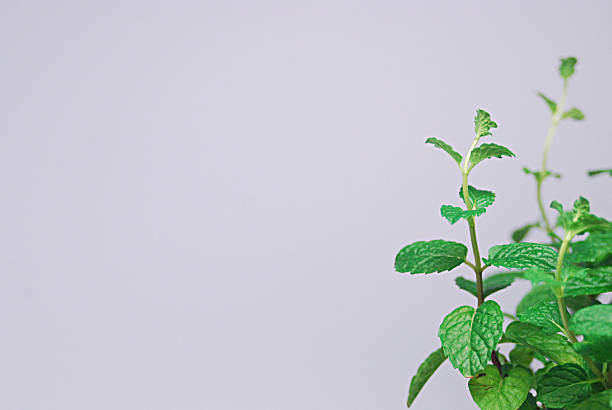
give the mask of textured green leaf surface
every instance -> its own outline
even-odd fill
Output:
[[[558,364],[572,363],[582,365],[583,363],[581,356],[573,349],[564,336],[557,334],[547,334],[535,326],[527,323],[517,322],[513,322],[508,327],[506,331],[506,338],[513,342],[530,348]]]
[[[573,346],[576,351],[582,355],[586,355],[592,358],[601,362],[612,362],[612,339],[597,339],[593,341],[586,341],[575,343]]]
[[[612,390],[607,390],[594,394],[585,400],[578,404],[569,407],[568,410],[610,410],[612,407]]]
[[[557,408],[563,408],[567,406],[577,404],[587,398],[591,393],[591,386],[588,381],[588,377],[584,369],[577,365],[573,364],[564,364],[551,368],[538,382],[537,387],[538,399],[548,407]]]
[[[564,292],[566,296],[593,295],[612,291],[612,266],[604,266],[604,267],[589,269],[591,268],[585,268],[573,270],[565,279],[565,288]]]
[[[427,143],[432,144],[436,147],[445,151],[459,164],[463,159],[462,155],[457,152],[449,145],[443,141],[434,137],[430,137],[424,142]]]
[[[493,301],[486,301],[476,310],[470,306],[460,306],[444,318],[439,330],[439,335],[445,353],[454,367],[458,369],[464,376],[469,377],[474,375],[486,366],[503,332],[503,315],[498,304]]]
[[[482,208],[477,209],[468,211],[463,209],[459,207],[448,205],[442,205],[440,211],[442,216],[448,220],[451,225],[455,223],[461,219],[467,219],[470,217],[474,217],[483,214],[486,210]]]
[[[572,251],[566,256],[567,260],[576,263],[600,263],[608,258],[612,257],[612,230],[608,230],[600,233],[590,233],[586,240],[572,243]]]
[[[577,62],[577,59],[573,57],[569,57],[561,60],[561,64],[559,68],[560,73],[563,78],[567,78],[571,77],[574,73],[575,69],[575,66]]]
[[[446,357],[442,348],[440,348],[429,355],[419,367],[415,376],[412,378],[409,390],[409,394],[407,402],[408,407],[410,407],[426,383],[429,379],[446,359]]]
[[[570,109],[563,113],[562,117],[563,119],[570,118],[576,120],[584,120],[584,114],[579,109],[574,107]]]
[[[396,257],[395,268],[397,272],[414,274],[419,273],[430,273],[451,270],[464,262],[468,250],[466,246],[460,243],[441,240],[433,240],[428,242],[424,241],[415,242],[403,248]]]
[[[488,276],[483,281],[483,292],[485,298],[490,295],[511,285],[514,281],[516,277],[516,273],[509,273],[504,272]],[[455,280],[456,284],[459,288],[468,292],[477,297],[477,287],[475,282],[459,276]]]
[[[534,286],[543,283],[553,284],[557,282],[554,277],[554,275],[552,272],[543,270],[538,268],[528,268],[523,274],[523,278],[530,281]],[[558,283],[561,284],[561,282]]]
[[[477,137],[492,135],[490,131],[492,127],[493,128],[497,128],[497,123],[492,120],[490,114],[482,109],[478,109],[474,120],[475,126],[475,132]]]
[[[517,410],[525,400],[531,387],[532,379],[532,374],[526,369],[519,366],[511,369],[505,378],[501,377],[496,367],[488,365],[483,372],[469,381],[468,385],[471,396],[477,405],[484,410]]]
[[[557,300],[552,290],[549,286],[544,284],[542,285],[534,286],[528,293],[524,295],[522,300],[518,304],[516,309],[517,315],[522,313],[530,307],[544,301],[550,302]]]
[[[528,224],[517,229],[512,233],[511,237],[514,242],[522,242],[531,230],[533,228],[539,227],[539,226],[538,222],[534,224]]]
[[[528,368],[533,360],[535,356],[535,351],[527,346],[517,345],[509,354],[510,360],[513,364],[522,366]]]
[[[596,216],[590,213],[590,205],[588,199],[581,197],[574,202],[573,211],[564,211],[562,205],[557,201],[552,201],[550,205],[551,208],[557,210],[559,214],[556,224],[562,227],[567,231],[571,231],[575,234],[579,234],[585,232],[602,232],[610,229],[610,222],[602,218]]]
[[[557,106],[556,102],[550,99],[542,93],[540,92],[538,92],[538,94],[546,103],[551,111],[552,115],[553,114],[556,112]]]
[[[494,203],[496,195],[493,192],[485,190],[481,190],[469,185],[468,188],[468,195],[472,204],[474,209],[484,209],[490,206]],[[463,189],[464,188],[460,187],[459,192],[459,196],[465,204],[465,200],[463,194]]]
[[[558,305],[555,300],[554,302],[543,301],[529,307],[520,313],[518,317],[521,322],[529,323],[539,327],[544,333],[557,333],[562,330],[561,321]]]
[[[488,254],[488,259],[483,259],[486,264],[499,267],[523,269],[534,267],[546,270],[551,270],[555,269],[557,253],[554,249],[546,245],[534,243],[520,242],[522,243],[514,243],[503,245],[496,245],[489,249]]]
[[[601,174],[610,174],[608,175],[612,176],[612,169],[601,169],[597,170],[591,170],[587,172],[588,176],[595,176]]]
[[[612,338],[612,305],[594,305],[582,309],[576,312],[570,319],[570,329],[577,334],[581,334],[585,336],[585,338],[592,338],[607,337]]]
[[[509,149],[503,146],[497,144],[491,143],[486,143],[480,145],[472,151],[470,158],[471,167],[473,167],[479,163],[486,159],[493,158],[511,157],[515,157],[515,154]]]

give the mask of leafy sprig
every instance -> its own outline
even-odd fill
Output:
[[[589,201],[580,196],[567,211],[558,201],[552,201],[550,206],[558,213],[555,223],[551,223],[543,206],[542,183],[550,176],[560,176],[547,169],[547,160],[558,123],[566,119],[583,120],[585,115],[577,108],[566,109],[568,80],[575,74],[577,58],[569,57],[561,60],[559,70],[563,83],[562,93],[558,102],[539,92],[552,116],[544,147],[541,170],[523,169],[536,179],[536,195],[541,220],[524,225],[511,235],[514,242],[490,247],[485,258],[481,257],[477,236],[476,219],[482,217],[495,202],[496,196],[492,191],[476,188],[469,184],[469,176],[476,166],[491,158],[511,158],[516,156],[510,149],[492,142],[481,143],[482,137],[491,137],[498,125],[487,111],[477,108],[474,120],[474,136],[470,147],[463,155],[439,138],[429,137],[425,142],[445,151],[458,166],[461,178],[460,202],[441,205],[440,213],[451,225],[465,220],[469,235],[469,244],[438,239],[414,242],[401,249],[395,258],[395,268],[399,273],[428,274],[459,269],[464,265],[474,272],[474,280],[460,276],[455,279],[457,287],[476,297],[476,304],[457,307],[444,318],[438,330],[441,346],[426,358],[411,381],[407,403],[410,408],[428,380],[446,359],[464,376],[469,378],[468,389],[475,403],[483,410],[504,410],[549,408],[584,409],[612,409],[612,305],[602,304],[598,297],[612,291],[612,223],[592,213]],[[518,304],[515,315],[503,311],[497,302],[487,299],[497,292],[510,287],[518,278],[527,281],[533,286]],[[523,242],[533,229],[543,229],[551,242]],[[501,343],[515,344],[507,359],[496,350]],[[512,270],[493,273],[484,278],[483,271],[492,267]],[[589,170],[589,175],[612,174],[612,170]],[[504,317],[514,320],[504,330]],[[534,361],[540,362],[537,372],[532,367]]]

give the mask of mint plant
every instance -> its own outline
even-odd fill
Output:
[[[411,243],[400,250],[395,259],[395,268],[398,273],[427,274],[450,271],[464,264],[474,272],[474,280],[456,277],[456,285],[476,298],[475,306],[460,306],[448,314],[442,321],[438,331],[441,345],[422,362],[410,384],[407,403],[409,408],[428,380],[446,359],[468,380],[468,389],[477,407],[486,410],[547,409],[612,409],[612,305],[603,303],[606,293],[612,292],[612,223],[591,213],[589,201],[581,196],[567,209],[557,201],[550,201],[551,210],[547,212],[542,195],[542,185],[547,178],[561,176],[548,169],[548,158],[557,128],[564,120],[584,120],[584,115],[578,108],[566,108],[569,78],[575,73],[576,57],[561,59],[559,70],[563,83],[560,100],[556,102],[543,94],[538,93],[551,110],[551,122],[546,136],[540,169],[535,171],[525,168],[525,173],[535,178],[539,220],[525,225],[511,234],[513,242],[492,246],[483,258],[478,242],[476,221],[496,200],[493,191],[477,188],[469,184],[469,178],[475,167],[491,158],[512,158],[516,155],[507,147],[490,142],[498,125],[485,110],[477,109],[474,121],[474,137],[468,150],[463,155],[440,139],[431,136],[425,142],[446,152],[456,164],[460,178],[459,205],[447,204],[441,206],[440,213],[451,225],[461,221],[467,224],[469,239],[467,244],[439,239]],[[532,287],[519,303],[514,314],[505,313],[497,302],[488,298],[496,292],[512,285],[517,280],[529,281]],[[532,229],[541,229],[549,240],[542,243],[524,241]],[[610,169],[588,171],[588,175],[612,174]],[[508,357],[504,356],[498,348],[508,344]],[[505,270],[490,273],[497,267]]]

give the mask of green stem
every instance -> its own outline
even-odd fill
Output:
[[[545,226],[546,231],[554,238],[554,232],[543,205],[542,196],[542,183],[547,176],[548,172],[547,167],[548,156],[553,142],[557,127],[562,117],[562,114],[566,103],[568,82],[567,78],[564,79],[561,98],[553,114],[549,128],[546,136],[542,160],[541,170],[537,176],[537,198],[538,204]]]
[[[565,334],[571,343],[576,343],[578,341],[573,333],[570,329],[564,297],[564,291],[563,286],[559,288],[556,288],[555,292],[559,310]],[[561,273],[564,257],[567,252],[569,245],[575,234],[568,230],[563,240],[559,251],[555,274],[555,281],[562,281]],[[585,361],[595,375],[607,386],[607,380],[599,369],[594,363],[588,355],[582,355]]]
[[[543,220],[545,225],[546,232],[550,235],[553,231],[544,207],[542,199],[542,185],[543,179],[542,174],[537,176],[537,200],[539,209]]]
[[[481,258],[476,235],[475,221],[475,217],[472,216],[467,219],[468,223],[473,255],[474,255],[474,264],[469,263],[474,271],[476,276],[478,306],[481,306],[484,302],[483,276],[482,273],[487,266],[482,266]],[[480,138],[480,133],[478,130],[477,135],[472,144],[465,157],[462,170],[463,179],[462,184],[463,197],[468,210],[473,210],[473,205],[470,199],[469,194],[468,176],[473,166],[469,167],[471,154],[473,150],[477,145]],[[495,350],[491,355],[491,360],[497,369],[501,377],[504,378],[501,364]]]
[[[475,225],[475,219],[473,216],[468,218],[469,231],[474,260],[473,269],[476,275],[476,279],[478,303],[478,307],[484,302],[484,295],[482,274],[483,270],[481,260],[477,239]],[[463,196],[468,210],[473,210],[473,205],[469,197],[468,180],[468,173],[464,171],[463,176]],[[465,159],[469,158],[469,155],[474,146],[474,143],[473,145]]]
[[[569,328],[569,325],[565,303],[563,295],[563,288],[557,288],[556,292],[555,292],[558,304],[559,311],[565,333],[569,340],[573,343],[577,341],[575,337]],[[574,237],[568,233],[567,233],[562,243],[559,251],[555,274],[555,281],[562,281],[561,273],[564,257],[568,249],[570,241]]]

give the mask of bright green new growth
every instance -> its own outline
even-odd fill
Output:
[[[562,59],[559,71],[561,75],[564,79],[568,79],[570,77],[574,74],[575,68],[574,68],[577,62],[577,59],[573,57],[567,57],[569,58]]]
[[[473,217],[478,216],[486,212],[485,208],[481,208],[473,210],[465,210],[459,207],[448,205],[442,205],[440,211],[442,216],[448,220],[451,225],[454,224],[461,219],[468,219],[469,217]]]
[[[493,134],[490,131],[491,128],[497,128],[497,123],[492,120],[490,114],[482,109],[478,109],[474,122],[475,124],[475,133],[477,137],[488,136]]]
[[[552,100],[539,91],[538,94],[546,103],[549,107],[551,111],[552,115],[553,114],[556,112],[557,108],[557,103]]]
[[[476,309],[470,306],[461,306],[446,316],[439,329],[439,336],[446,355],[454,366],[466,377],[474,375],[485,367],[502,334],[503,315],[498,304],[492,301],[487,301]]]
[[[565,119],[584,120],[585,116],[579,108],[566,108],[569,79],[575,74],[577,61],[573,56],[561,60],[559,71],[563,84],[561,96],[556,101],[539,92],[551,112],[550,125],[545,139],[541,169],[523,169],[525,173],[534,177],[536,184],[536,201],[540,215],[539,220],[522,225],[512,233],[512,242],[491,247],[484,259],[479,246],[476,222],[495,224],[503,215],[480,218],[495,202],[496,196],[492,191],[478,189],[470,185],[469,177],[476,166],[487,159],[516,157],[510,149],[492,142],[481,143],[481,138],[491,136],[497,124],[485,110],[477,109],[474,121],[474,137],[467,151],[462,154],[440,139],[430,136],[425,142],[448,153],[459,167],[461,202],[441,206],[440,213],[450,224],[465,223],[469,239],[466,243],[438,240],[414,242],[400,250],[395,259],[395,271],[412,274],[442,272],[459,268],[473,271],[473,277],[455,277],[456,286],[477,298],[473,306],[459,306],[445,317],[438,331],[442,347],[430,354],[419,367],[410,384],[407,405],[411,406],[427,381],[447,358],[462,375],[469,378],[468,387],[474,401],[482,410],[530,410],[544,408],[562,408],[570,410],[612,409],[612,303],[608,305],[612,291],[612,222],[591,213],[589,201],[580,196],[568,211],[557,201],[544,200],[542,186],[547,177],[561,177],[547,168],[549,154],[558,125]],[[510,287],[518,279],[532,286],[519,302],[514,316],[512,307],[502,310],[497,302],[487,299],[499,291]],[[508,360],[496,350],[499,343],[511,344]],[[523,242],[534,231],[542,231],[546,240]],[[544,203],[548,203],[558,214],[556,221],[549,219]],[[612,168],[589,171],[588,175],[612,174]],[[513,319],[503,332],[505,318]],[[504,272],[494,268],[512,269]]]
[[[588,199],[581,197],[574,202],[573,211],[564,211],[562,205],[556,200],[551,202],[550,207],[558,211],[559,215],[557,221],[557,225],[562,227],[566,231],[571,232],[572,236],[591,231],[605,231],[610,228],[610,222],[609,222],[603,218],[598,217],[590,213],[590,205]]]
[[[462,156],[454,150],[451,146],[440,140],[434,137],[429,137],[425,142],[425,143],[429,143],[434,145],[434,146],[443,150],[449,154],[457,163],[458,164],[463,160]]]
[[[487,144],[483,144],[473,150],[470,159],[471,164],[470,168],[472,168],[482,161],[486,159],[492,158],[515,157],[515,154],[507,148],[493,143],[489,143]]]

